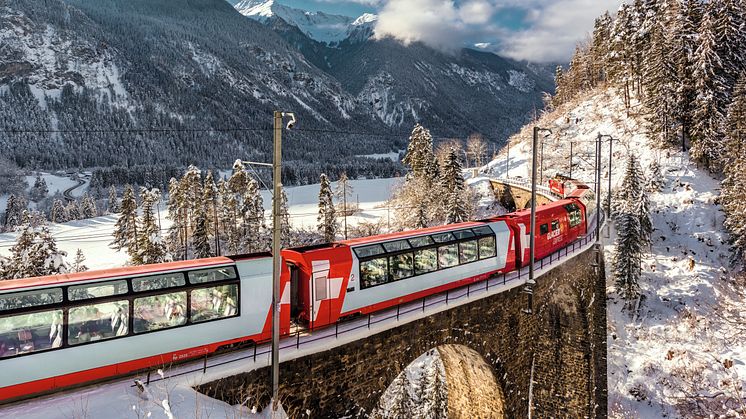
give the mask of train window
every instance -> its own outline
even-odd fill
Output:
[[[388,272],[387,258],[383,257],[365,261],[360,263],[360,271],[362,288],[372,287],[387,282]]]
[[[542,224],[540,227],[540,235],[544,235],[548,233],[549,231],[548,224]]]
[[[416,248],[428,246],[434,244],[433,239],[429,236],[420,236],[422,237],[417,237],[408,239],[411,246]]]
[[[236,279],[237,277],[235,268],[231,266],[188,272],[188,275],[190,284],[198,284],[225,280]]]
[[[377,245],[373,245],[356,248],[355,251],[359,259],[360,258],[365,258],[380,255],[386,252],[380,244],[375,244]]]
[[[402,254],[396,255],[389,257],[389,261],[390,277],[392,281],[401,280],[413,276],[413,257],[412,253],[406,253]]]
[[[490,258],[496,256],[496,245],[494,236],[490,236],[488,237],[483,237],[479,239],[479,258],[482,259]]]
[[[63,336],[59,336],[62,332],[63,313],[61,309],[5,317],[0,319],[0,359],[17,355],[34,352],[61,346]]]
[[[459,240],[474,237],[474,233],[470,230],[461,230],[453,232],[454,236]]]
[[[230,317],[238,314],[238,284],[225,285],[207,288],[196,289],[191,291],[190,302],[190,320],[193,322],[200,322],[220,318]]]
[[[480,226],[472,229],[477,236],[493,235],[494,233],[492,229],[488,226],[484,225],[486,226]]]
[[[445,242],[455,241],[455,240],[454,236],[450,233],[441,233],[439,234],[433,234],[432,236],[433,240],[437,243],[447,243]]]
[[[576,204],[569,204],[564,206],[568,212],[568,216],[569,224],[570,228],[574,228],[582,223],[582,214],[578,205]]]
[[[429,249],[424,249],[416,251],[414,255],[414,260],[415,274],[422,274],[434,271],[438,269],[437,260],[437,250],[433,248]]]
[[[68,288],[68,299],[74,301],[119,295],[128,293],[127,280],[120,280],[118,281],[114,281],[102,283],[94,283],[76,286],[72,286]]]
[[[409,244],[406,240],[401,240],[397,241],[384,243],[383,244],[384,247],[387,252],[396,252],[404,250],[407,250],[411,248]]]
[[[131,278],[133,290],[136,292],[155,290],[174,287],[177,286],[181,286],[185,284],[184,275],[179,272],[175,273],[154,276],[133,278]]]
[[[73,345],[107,339],[128,334],[128,323],[129,301],[125,300],[74,307],[69,309],[68,318],[68,344]]]
[[[459,264],[458,249],[458,244],[452,244],[450,245],[442,246],[438,248],[438,259],[440,269],[456,266]]]
[[[17,293],[0,295],[0,312],[23,308],[58,303],[62,302],[63,296],[62,288],[54,288],[52,289],[47,289],[30,291]]]
[[[554,231],[558,230],[560,229],[560,225],[559,220],[553,220],[551,223],[551,230]]]
[[[134,299],[134,314],[133,323],[134,333],[139,333],[182,325],[186,323],[186,292],[173,292],[175,293],[163,294]]]
[[[478,260],[478,254],[477,241],[473,240],[459,243],[459,258],[461,264],[472,262]]]

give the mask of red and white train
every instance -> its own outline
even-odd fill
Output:
[[[272,257],[268,253],[246,256],[222,257],[0,282],[0,403],[201,356],[238,344],[266,342],[271,336]],[[313,330],[359,314],[366,314],[508,272],[528,264],[530,211],[524,210],[491,219],[357,239],[316,246],[282,250],[281,335],[289,335],[291,322]],[[587,234],[587,214],[592,210],[587,187],[580,185],[565,199],[537,207],[536,258],[541,259]]]

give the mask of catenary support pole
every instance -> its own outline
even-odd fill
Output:
[[[600,238],[599,236],[600,232],[601,214],[602,210],[601,205],[601,187],[600,189],[601,179],[601,134],[598,134],[597,138],[596,149],[596,213],[597,211],[596,220],[595,230],[596,238],[595,236],[596,242],[599,242]]]
[[[573,143],[574,142],[570,141],[570,153],[569,172],[569,178],[572,179],[573,161]]]
[[[272,398],[273,404],[272,408],[273,412],[277,411],[279,399],[279,346],[280,326],[279,322],[280,316],[280,275],[281,271],[280,236],[281,229],[280,222],[280,203],[282,190],[281,175],[282,126],[283,118],[282,112],[274,111],[274,147],[273,170],[273,183],[274,187],[273,198],[273,239],[272,244],[273,266],[272,318]]]

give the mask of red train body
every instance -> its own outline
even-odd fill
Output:
[[[244,257],[216,258],[61,276],[0,282],[0,367],[5,372],[0,380],[0,402],[209,354],[228,345],[269,340],[271,325],[271,255],[256,255]],[[490,219],[357,239],[317,246],[282,250],[281,335],[289,335],[292,323],[313,331],[349,317],[371,313],[516,269],[528,265],[530,212],[525,210]],[[576,187],[566,199],[537,207],[535,258],[540,259],[575,241],[587,232],[588,188]],[[80,312],[102,313],[99,318],[89,316],[79,320]],[[118,330],[113,323],[117,315],[120,321]],[[110,328],[103,319],[112,319]],[[143,289],[141,283],[151,284]]]

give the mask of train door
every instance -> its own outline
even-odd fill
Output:
[[[298,319],[302,311],[302,304],[300,300],[299,285],[299,269],[295,264],[291,263],[287,263],[288,268],[290,273],[290,301],[291,317],[291,321],[298,324]]]

